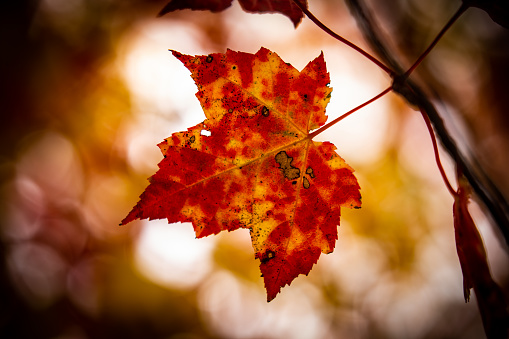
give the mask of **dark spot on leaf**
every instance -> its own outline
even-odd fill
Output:
[[[292,181],[292,185],[296,185],[297,183],[297,181]]]
[[[306,190],[307,189],[310,187],[310,183],[306,177],[303,177],[303,186]]]
[[[303,96],[306,101],[307,98],[307,94],[304,94]]]
[[[190,137],[189,141],[190,143],[194,143],[195,141],[195,136],[194,135]]]
[[[232,69],[235,70],[236,68],[236,66],[233,66]]]
[[[231,113],[233,112],[233,109],[229,108],[231,109],[228,109],[228,112]]]
[[[265,263],[270,260],[274,258],[275,256],[275,252],[270,250],[267,250],[262,257],[261,260],[262,263]]]
[[[206,59],[207,64],[208,63],[210,63],[214,60],[213,59],[212,55],[208,55]]]
[[[263,116],[268,117],[269,115],[269,109],[265,106],[263,106],[262,110],[262,114]]]
[[[315,178],[315,176],[312,168],[310,167],[308,167],[306,171],[306,175],[307,173],[311,178]]]
[[[300,174],[300,170],[297,168],[292,166],[291,163],[293,160],[293,158],[288,156],[286,152],[284,151],[280,151],[275,157],[275,161],[279,164],[281,169],[282,169],[284,177],[290,180],[293,180],[299,178]]]

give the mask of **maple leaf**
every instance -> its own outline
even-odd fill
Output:
[[[278,12],[283,14],[290,18],[296,28],[304,15],[301,10],[292,0],[239,0],[239,2],[244,11],[256,13],[269,13]],[[212,12],[220,12],[231,6],[232,0],[172,0],[160,11],[159,16],[178,10],[184,9],[201,10],[209,10]],[[302,2],[307,8],[307,1],[303,0]]]
[[[215,54],[194,57],[171,51],[190,70],[199,90],[196,94],[206,115],[206,120],[184,132],[175,133],[158,145],[165,156],[138,203],[121,223],[125,224],[136,219],[167,219],[169,223],[179,222],[192,222],[197,238],[227,230],[231,231],[240,228],[249,228],[256,259],[260,260],[260,268],[267,292],[268,301],[272,300],[280,290],[300,274],[307,275],[322,253],[332,253],[336,241],[341,207],[361,207],[360,188],[351,168],[335,151],[335,146],[328,142],[314,142],[308,132],[321,126],[326,122],[325,108],[330,99],[329,77],[322,54],[312,61],[300,72],[267,49],[261,48],[255,55],[227,50],[226,54]],[[202,130],[210,131],[210,136],[202,135]]]

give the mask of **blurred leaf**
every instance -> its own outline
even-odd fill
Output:
[[[509,1],[505,0],[463,0],[463,3],[468,6],[473,7],[479,8],[487,12],[491,19],[500,25],[509,30]]]
[[[289,17],[296,28],[304,15],[297,5],[294,4],[292,0],[239,0],[239,2],[244,11],[255,13],[269,13],[278,12]],[[184,9],[201,10],[209,10],[212,12],[220,12],[231,6],[232,0],[172,0],[160,11],[159,16],[178,10]],[[308,2],[304,0],[306,7]]]
[[[457,251],[463,275],[463,284],[465,301],[468,302],[470,297],[470,289],[473,288],[475,292],[486,333],[489,338],[507,338],[508,333],[509,319],[505,297],[502,290],[492,278],[487,261],[487,258],[483,242],[474,222],[468,210],[470,190],[468,182],[463,176],[459,169],[458,177],[459,187],[453,207],[454,225]]]

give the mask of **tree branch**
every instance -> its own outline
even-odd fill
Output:
[[[460,151],[456,143],[448,132],[439,113],[420,87],[410,79],[405,79],[403,70],[395,56],[388,51],[380,30],[372,16],[362,0],[345,0],[364,36],[375,52],[387,66],[401,76],[395,78],[393,89],[412,105],[417,106],[427,114],[432,123],[436,133],[444,148],[463,171],[477,197],[481,200],[489,212],[492,219],[500,230],[505,239],[506,244],[505,249],[509,252],[509,210],[509,206],[505,198],[479,164],[473,156],[471,161]],[[404,80],[398,84],[398,78]]]

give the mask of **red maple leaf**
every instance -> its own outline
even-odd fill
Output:
[[[231,231],[240,228],[249,228],[256,257],[261,261],[260,267],[267,291],[268,301],[272,300],[280,290],[300,274],[307,275],[322,253],[332,253],[336,241],[341,207],[357,207],[361,206],[359,186],[352,170],[336,152],[333,143],[312,141],[309,131],[323,125],[326,121],[325,108],[330,99],[329,77],[322,54],[310,63],[300,72],[280,59],[276,54],[262,47],[255,55],[229,50],[225,53],[194,57],[172,52],[190,70],[199,90],[197,94],[206,116],[206,120],[184,132],[175,133],[159,145],[164,157],[139,202],[121,223],[125,224],[136,219],[167,219],[169,223],[179,222],[192,222],[197,238],[227,230]],[[210,136],[202,135],[203,130],[210,131]]]
[[[241,6],[246,12],[261,13],[269,13],[278,12],[285,15],[291,19],[296,28],[303,16],[303,14],[299,7],[291,0],[238,0]],[[231,6],[232,0],[172,0],[160,11],[159,16],[178,10],[184,9],[201,10],[209,10],[212,12],[220,12]],[[307,1],[301,0],[301,1],[307,8]]]

